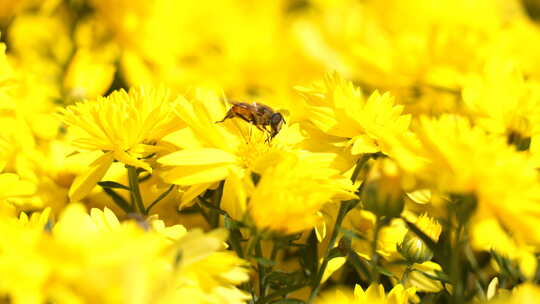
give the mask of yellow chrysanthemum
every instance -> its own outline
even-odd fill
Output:
[[[309,154],[303,157],[291,154],[278,162],[275,166],[269,168],[262,173],[261,179],[253,192],[249,201],[249,209],[255,223],[260,228],[266,228],[288,234],[302,231],[314,227],[320,217],[316,214],[325,203],[337,198],[344,200],[354,198],[354,189],[349,180],[339,176],[339,171],[328,166],[332,156]]]
[[[297,124],[291,124],[285,125],[278,135],[270,142],[266,141],[267,135],[246,122],[236,119],[231,119],[221,123],[215,123],[224,117],[227,110],[223,101],[217,95],[210,91],[198,90],[192,100],[180,99],[180,105],[177,110],[179,118],[189,126],[166,140],[180,146],[181,150],[169,154],[159,159],[159,163],[166,166],[161,175],[166,182],[190,187],[183,195],[181,207],[189,205],[195,197],[203,192],[217,182],[225,179],[223,197],[220,207],[228,212],[234,218],[239,219],[246,213],[247,199],[254,185],[251,179],[251,172],[262,174],[268,168],[276,165],[280,159],[289,154],[295,154],[302,159],[319,158],[327,160],[320,163],[321,172],[328,172],[330,164],[336,156],[335,154],[314,154],[300,149],[299,144],[303,138]]]
[[[506,136],[526,139],[539,134],[540,116],[540,84],[530,80],[526,81],[515,65],[502,59],[493,59],[487,63],[481,75],[472,75],[468,78],[463,91],[463,99],[467,108],[471,112],[473,120],[480,126],[489,132]]]
[[[487,303],[494,304],[525,304],[534,303],[538,302],[540,295],[540,286],[530,283],[524,283],[519,285],[510,292],[505,292],[501,294],[496,296],[490,301]]]
[[[65,75],[63,84],[64,88],[67,92],[67,95],[75,99],[95,98],[105,93],[113,81],[115,71],[115,67],[112,63],[112,55],[105,52],[98,52],[83,48],[78,50],[71,61]]]
[[[200,231],[187,231],[181,226],[165,227],[160,220],[151,219],[146,230],[136,221],[120,222],[110,210],[92,210],[89,216],[81,205],[71,205],[65,211],[49,233],[44,230],[50,210],[30,216],[21,215],[20,219],[4,218],[0,222],[0,231],[7,234],[0,242],[0,267],[3,273],[15,279],[0,283],[0,292],[10,297],[14,303],[40,303],[46,301],[77,303],[85,302],[116,303],[126,301],[132,303],[169,303],[182,300],[194,303],[244,303],[248,296],[235,287],[248,279],[245,263],[229,251],[222,251],[226,233],[220,229],[206,234]]]
[[[481,217],[473,219],[476,223],[471,231],[471,244],[475,249],[488,251],[493,250],[505,257],[517,262],[517,265],[526,278],[534,278],[538,264],[535,254],[537,246],[527,244],[522,240],[514,238],[505,231],[503,226],[494,218],[485,218]]]
[[[395,285],[390,292],[386,295],[383,285],[373,284],[365,291],[357,284],[354,289],[354,293],[348,290],[340,289],[336,289],[324,293],[320,295],[316,302],[318,304],[329,304],[333,303],[342,304],[362,304],[366,303],[375,304],[408,304],[410,300],[414,300],[416,292],[414,288],[409,288],[405,289],[401,284]]]
[[[295,29],[304,47],[306,54],[325,64],[329,68],[370,87],[389,91],[401,101],[409,104],[408,111],[430,113],[459,109],[458,93],[466,73],[474,71],[490,52],[500,52],[501,48],[513,50],[508,52],[510,56],[522,58],[535,57],[537,53],[517,46],[529,43],[531,35],[521,34],[521,39],[501,38],[501,32],[516,23],[526,19],[519,6],[519,1],[440,1],[416,0],[405,2],[393,0],[381,2],[377,1],[365,1],[343,0],[339,1],[312,1],[314,9],[297,23]],[[529,25],[530,31],[534,31],[536,27]]]
[[[98,158],[87,172],[77,177],[72,186],[69,193],[71,200],[75,201],[80,199],[86,195],[104,175],[111,164],[115,160],[134,167],[142,168],[148,171],[153,171],[148,157],[161,150],[159,143],[162,138],[182,126],[173,112],[177,104],[171,97],[168,91],[164,89],[151,89],[139,88],[130,90],[129,93],[122,90],[114,92],[106,97],[91,101],[80,102],[61,111],[63,122],[68,125],[73,138],[72,143],[74,147],[80,151],[104,151],[103,155]]]
[[[403,167],[415,173],[423,182],[431,185],[444,193],[474,194],[478,203],[476,220],[495,218],[517,239],[540,242],[540,235],[535,227],[538,225],[540,206],[540,185],[538,181],[538,174],[530,158],[507,145],[505,139],[488,135],[481,128],[473,127],[467,119],[459,116],[445,115],[437,119],[422,117],[415,138],[408,137],[403,140],[402,150],[395,155]]]
[[[377,91],[366,99],[361,90],[339,76],[335,74],[327,76],[322,84],[318,84],[311,88],[299,88],[307,104],[307,110],[310,123],[311,122],[326,134],[337,137],[341,140],[342,144],[350,147],[352,155],[364,153],[388,152],[387,145],[389,139],[393,136],[407,131],[410,121],[410,115],[402,115],[403,106],[395,105],[393,98],[387,93],[380,95]]]
[[[35,185],[29,181],[25,180],[21,180],[19,176],[15,174],[11,173],[0,173],[0,204],[3,206],[0,206],[0,210],[4,210],[9,207],[4,205],[10,203],[16,205],[20,204],[20,202],[25,200],[25,199],[34,195],[37,189]]]

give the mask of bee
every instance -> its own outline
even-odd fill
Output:
[[[238,117],[247,122],[252,124],[260,130],[269,134],[268,142],[269,141],[274,138],[279,132],[283,124],[286,123],[282,114],[273,110],[273,109],[266,105],[259,103],[232,102],[232,107],[229,109],[224,118],[216,123],[220,123],[230,118]]]

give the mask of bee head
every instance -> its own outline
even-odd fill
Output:
[[[271,138],[272,136],[272,138],[276,136],[279,132],[280,131],[283,124],[284,123],[285,123],[284,117],[280,113],[276,112],[270,117],[270,126],[272,130]]]

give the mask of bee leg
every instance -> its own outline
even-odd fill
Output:
[[[234,118],[236,115],[232,110],[229,110],[226,115],[222,120],[214,122],[217,123],[221,123],[230,118]]]

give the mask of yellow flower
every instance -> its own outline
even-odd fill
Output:
[[[473,119],[479,126],[491,133],[498,134],[508,137],[509,142],[519,145],[518,139],[525,140],[540,134],[539,123],[540,125],[540,84],[531,80],[525,80],[523,75],[512,63],[500,58],[493,58],[486,63],[482,73],[469,76],[463,90],[463,100]],[[519,150],[528,149],[527,144]]]
[[[329,167],[331,158],[308,154],[304,157],[292,154],[285,157],[276,164],[263,172],[260,180],[250,198],[248,207],[255,223],[260,228],[265,228],[289,234],[303,231],[314,227],[320,218],[317,213],[324,204],[338,198],[343,200],[354,198],[354,189],[350,181],[340,176],[338,171]]]
[[[332,303],[343,304],[402,304],[408,304],[410,300],[414,300],[416,297],[414,288],[409,288],[405,289],[401,284],[395,285],[390,292],[386,294],[383,286],[374,283],[370,285],[368,289],[364,291],[359,285],[356,285],[354,289],[354,293],[348,290],[340,289],[335,289],[331,291],[328,291],[320,295],[316,302],[318,304],[328,304]]]
[[[42,291],[54,267],[43,254],[43,249],[48,247],[42,245],[52,246],[44,242],[48,241],[48,237],[43,233],[43,226],[29,224],[28,219],[22,216],[21,220],[11,217],[1,216],[0,223],[0,232],[3,236],[0,240],[0,272],[12,279],[0,281],[0,293],[9,296],[13,303],[41,303],[45,300]]]
[[[23,204],[25,200],[33,196],[37,190],[35,184],[29,181],[25,180],[21,180],[17,174],[9,173],[0,173],[0,214],[8,214],[12,213],[14,206],[18,206]]]
[[[73,137],[72,145],[80,151],[103,151],[104,154],[94,161],[89,170],[76,178],[70,190],[69,196],[72,201],[76,201],[84,197],[104,175],[111,164],[115,160],[134,167],[142,168],[148,171],[152,171],[149,157],[161,150],[160,142],[163,137],[181,127],[173,112],[177,103],[171,99],[169,92],[164,89],[151,89],[139,88],[130,90],[128,94],[124,90],[112,92],[109,96],[90,101],[81,102],[61,110],[63,122],[67,124]]]
[[[504,231],[504,227],[495,218],[489,217],[485,218],[480,215],[472,220],[476,223],[470,231],[471,239],[471,244],[475,249],[488,251],[492,250],[516,263],[518,267],[526,278],[531,279],[534,277],[538,264],[535,254],[537,246],[527,244],[520,239],[514,238]]]
[[[248,296],[235,287],[248,279],[246,264],[231,251],[224,251],[224,244],[227,234],[222,229],[207,233],[196,230],[187,232],[182,226],[166,226],[158,219],[150,219],[146,230],[136,221],[120,222],[110,210],[91,210],[89,215],[81,205],[74,204],[66,208],[50,232],[43,230],[49,223],[49,208],[40,214],[35,212],[30,218],[23,213],[19,219],[3,217],[0,223],[0,232],[7,235],[0,241],[0,270],[14,280],[0,281],[0,293],[9,296],[14,303],[41,303],[47,301],[66,303],[98,302],[103,303],[171,303],[182,300],[192,303],[244,303]]]
[[[15,174],[11,173],[4,173],[0,175],[0,199],[8,199],[12,197],[32,195],[35,191],[35,186],[31,183],[27,181],[21,180],[20,177]]]
[[[249,192],[253,189],[252,172],[260,175],[268,168],[274,165],[287,154],[298,154],[301,159],[304,155],[309,158],[310,153],[301,150],[300,143],[303,137],[300,133],[299,124],[287,124],[271,142],[266,142],[267,135],[257,129],[252,125],[238,119],[230,119],[222,123],[215,123],[223,118],[228,110],[223,100],[213,92],[208,90],[198,89],[190,100],[183,98],[179,100],[180,105],[177,110],[178,116],[188,127],[170,136],[166,140],[179,146],[180,150],[161,157],[158,162],[164,165],[161,175],[164,180],[171,183],[189,187],[183,196],[180,208],[194,204],[194,198],[220,181],[224,180],[224,189],[221,207],[229,213],[234,219],[239,219],[245,214]],[[320,154],[319,157],[331,160],[335,158],[336,154]]]
[[[535,227],[539,224],[536,214],[540,211],[540,185],[538,181],[538,174],[530,158],[507,145],[505,139],[487,134],[481,128],[472,126],[466,118],[450,115],[444,115],[437,119],[422,117],[416,132],[417,137],[402,138],[403,150],[395,154],[401,166],[414,173],[422,182],[432,186],[445,193],[466,195],[473,194],[477,202],[475,213],[478,219],[496,218],[515,238],[540,243],[540,235]]]
[[[439,113],[457,109],[460,104],[458,96],[464,74],[474,71],[489,53],[500,53],[502,49],[510,49],[509,56],[527,59],[536,57],[537,52],[518,47],[536,41],[531,35],[521,34],[519,38],[512,37],[501,39],[501,32],[517,22],[524,23],[524,17],[517,1],[496,2],[486,0],[470,2],[465,0],[451,1],[447,0],[435,2],[424,0],[415,0],[404,2],[398,0],[359,2],[352,0],[335,1],[312,1],[314,9],[297,23],[295,29],[307,55],[321,62],[330,70],[336,70],[347,77],[372,88],[389,91],[403,103],[407,103],[409,112]],[[531,33],[536,27],[530,24]]]
[[[494,304],[521,304],[536,303],[540,295],[540,286],[527,282],[517,286],[510,292],[505,292],[499,295],[497,295],[491,300],[487,303]]]
[[[403,106],[395,105],[393,98],[387,93],[381,95],[377,92],[366,98],[359,88],[355,87],[352,83],[341,78],[338,74],[328,75],[322,84],[317,84],[310,88],[299,88],[306,102],[309,121],[325,133],[339,138],[344,146],[350,147],[352,155],[364,153],[373,153],[380,152],[387,153],[388,140],[393,136],[407,131],[410,121],[410,115],[402,115]]]
[[[113,80],[115,71],[115,67],[112,62],[112,56],[87,49],[79,49],[73,57],[66,72],[63,85],[69,96],[76,99],[95,98],[104,94],[111,84]]]

